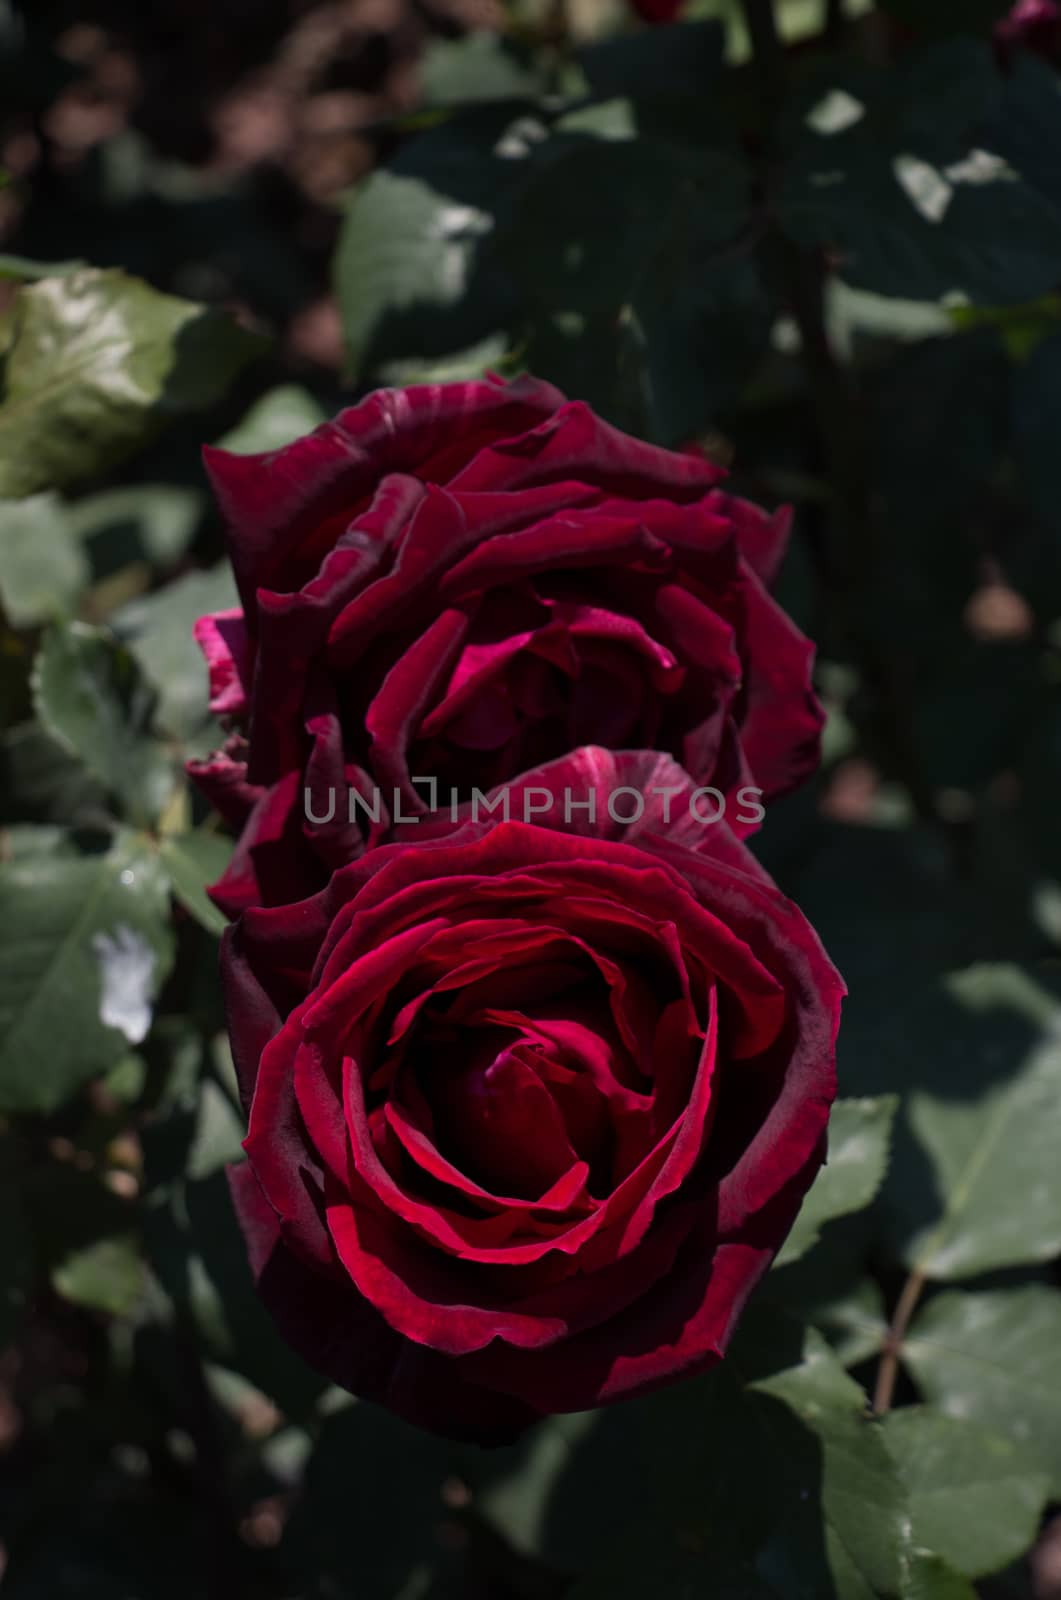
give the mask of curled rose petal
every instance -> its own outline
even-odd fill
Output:
[[[587,747],[523,775],[509,797],[535,799],[535,821],[479,819],[471,802],[455,815],[399,824],[391,838],[338,868],[318,894],[290,906],[249,908],[224,938],[223,959],[229,1026],[250,1129],[232,1187],[261,1293],[288,1339],[325,1375],[431,1429],[486,1441],[511,1435],[537,1416],[609,1402],[706,1367],[720,1358],[745,1301],[777,1252],[824,1157],[842,984],[811,929],[725,825],[697,819],[695,781],[664,754]],[[641,800],[635,820],[615,821],[607,803],[617,792]],[[596,798],[570,816],[570,793]]]
[[[631,437],[529,377],[379,391],[288,447],[258,457],[207,452],[207,467],[227,523],[242,609],[199,619],[196,632],[211,671],[211,705],[237,738],[245,777],[261,803],[236,881],[215,886],[214,897],[229,914],[255,902],[270,906],[319,889],[323,870],[343,859],[336,822],[325,854],[306,836],[307,795],[313,813],[326,809],[348,770],[364,774],[391,812],[420,813],[444,801],[451,791],[487,790],[583,745],[658,750],[679,760],[700,784],[720,790],[730,826],[746,834],[758,824],[735,803],[742,788],[756,788],[767,801],[797,785],[816,768],[823,714],[812,689],[813,650],[763,586],[775,576],[786,546],[790,520],[787,510],[772,515],[720,488],[723,472],[698,454],[670,452]],[[347,819],[341,846],[351,856],[369,842],[362,813]],[[211,763],[191,768],[209,794],[216,788]],[[418,779],[431,778],[442,801],[427,797]]]

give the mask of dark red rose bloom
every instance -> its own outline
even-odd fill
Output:
[[[671,23],[677,20],[683,11],[685,0],[630,0],[634,10],[643,21],[653,25]]]
[[[583,744],[664,750],[728,796],[753,785],[772,798],[797,784],[818,761],[821,713],[810,686],[812,647],[765,592],[788,538],[788,514],[769,515],[718,488],[723,473],[704,460],[639,443],[537,380],[490,381],[381,391],[286,449],[253,458],[208,451],[207,462],[226,520],[243,609],[201,619],[197,631],[212,673],[212,706],[235,730],[225,751],[191,769],[206,793],[242,832],[240,849],[214,897],[233,916],[248,904],[280,904],[322,888],[331,870],[359,853],[364,841],[343,804],[325,829],[307,822],[302,796],[309,789],[315,816],[327,815],[330,795],[352,785],[405,792],[404,810],[422,809],[428,796],[409,785],[412,776],[483,790]]]
[[[664,755],[581,750],[511,786],[515,812],[524,786],[547,790],[548,825],[471,820],[447,832],[437,818],[338,871],[325,891],[293,907],[249,910],[224,938],[223,956],[230,1034],[248,1116],[247,1163],[232,1170],[232,1187],[260,1291],[287,1339],[330,1379],[438,1432],[487,1441],[509,1436],[541,1415],[604,1404],[702,1369],[719,1359],[748,1295],[774,1258],[824,1157],[842,984],[810,927],[723,824],[705,827],[689,813],[690,779]],[[627,827],[607,820],[607,797],[622,787],[647,800],[643,818]],[[563,823],[565,786],[580,801],[593,789],[600,819]]]
[[[996,50],[1004,64],[1015,48],[1025,48],[1055,61],[1061,59],[1061,6],[1053,0],[1021,0],[995,28]]]

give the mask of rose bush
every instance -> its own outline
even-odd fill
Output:
[[[204,791],[241,832],[240,847],[214,898],[232,916],[248,905],[284,903],[315,891],[366,843],[345,804],[346,787],[402,791],[406,810],[425,805],[409,779],[424,774],[447,786],[488,788],[583,744],[665,750],[726,796],[755,785],[769,798],[792,788],[818,761],[821,714],[810,685],[812,647],[765,591],[788,539],[788,514],[769,515],[718,488],[723,473],[700,457],[661,450],[624,435],[543,382],[493,380],[377,392],[290,447],[258,457],[208,451],[206,460],[227,524],[242,608],[201,619],[197,634],[210,664],[213,709],[234,728],[225,750],[191,769]],[[316,817],[342,796],[328,827],[308,824],[302,798],[308,789]]]
[[[327,890],[293,907],[250,909],[226,935],[223,954],[230,1032],[249,1122],[246,1163],[232,1170],[232,1186],[261,1293],[289,1341],[331,1379],[437,1431],[484,1440],[507,1436],[542,1414],[602,1404],[698,1370],[718,1359],[750,1291],[772,1261],[823,1159],[842,984],[811,929],[723,824],[703,827],[682,804],[691,782],[666,756],[581,750],[525,779],[558,797],[543,826],[513,822],[410,825],[407,840],[377,847],[335,874]],[[645,795],[644,817],[626,828],[607,819],[606,797],[621,786]],[[565,788],[598,794],[597,817],[564,823],[560,797]]]

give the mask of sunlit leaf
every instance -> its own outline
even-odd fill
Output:
[[[60,278],[47,278],[21,289],[15,305],[12,336],[6,360],[0,418],[0,494],[16,497],[89,479],[136,448],[170,417],[207,406],[222,394],[235,374],[260,348],[260,342],[219,312],[163,294],[117,270],[86,269]]]

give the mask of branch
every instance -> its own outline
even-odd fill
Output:
[[[844,0],[826,0],[825,15],[823,27],[823,39],[828,44],[836,44],[843,36],[845,27],[844,6]]]
[[[785,65],[784,46],[778,30],[772,0],[742,0],[745,20],[752,46],[753,58],[759,80],[763,119],[763,131],[768,140],[772,139],[777,118],[785,99]]]
[[[900,1351],[912,1316],[925,1285],[926,1280],[923,1272],[915,1270],[909,1276],[894,1310],[893,1317],[884,1344],[873,1401],[873,1410],[879,1417],[890,1409],[898,1374]]]

